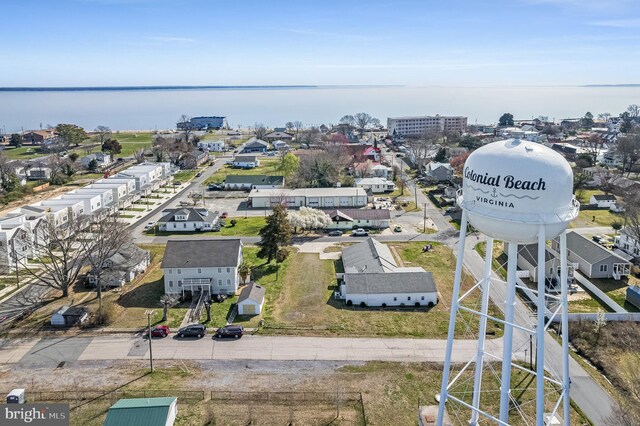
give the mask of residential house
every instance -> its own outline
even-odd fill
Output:
[[[427,178],[436,182],[446,182],[450,181],[453,177],[453,167],[448,163],[439,163],[435,161],[431,161],[427,166],[427,170],[424,172]]]
[[[327,228],[332,229],[352,229],[356,228],[375,229],[385,229],[389,227],[391,218],[390,210],[386,209],[342,209],[337,209],[325,210],[332,220],[332,224]]]
[[[52,140],[56,138],[56,133],[52,130],[36,130],[34,131],[30,131],[23,133],[23,140],[25,144],[42,145],[47,141]]]
[[[224,182],[223,187],[226,190],[239,190],[262,189],[267,189],[284,188],[284,176],[251,175],[227,175]]]
[[[149,251],[142,249],[134,244],[130,243],[123,246],[116,253],[106,260],[100,277],[100,283],[103,288],[111,288],[120,287],[134,280],[140,274],[144,273],[147,269],[150,263],[150,255]],[[93,271],[87,274],[87,280],[90,285],[97,286],[97,274]]]
[[[101,197],[101,210],[107,214],[111,214],[117,210],[117,205],[114,199],[113,191],[108,188],[92,188],[84,187],[77,190],[70,191],[64,194],[64,196],[70,195],[81,196],[93,196],[97,195]],[[98,210],[98,212],[94,211],[92,214],[100,213]]]
[[[289,145],[285,142],[281,140],[277,140],[271,143],[274,149],[280,151],[285,150],[289,150]]]
[[[135,195],[135,180],[131,179],[131,180],[120,181],[116,179],[103,179],[85,187],[85,189],[111,190],[113,203],[116,208],[121,209],[129,207],[136,200]],[[133,185],[132,192],[129,194],[129,183]]]
[[[568,261],[577,265],[578,270],[588,278],[612,278],[619,280],[623,277],[630,274],[631,262],[588,238],[573,231],[566,234],[567,246],[567,253]],[[559,238],[552,240],[552,249],[559,253]]]
[[[218,140],[216,141],[202,141],[198,142],[198,148],[204,150],[206,150],[210,152],[224,152],[227,147],[226,142],[223,140]]]
[[[105,210],[103,205],[102,194],[98,193],[82,193],[68,192],[59,197],[60,200],[78,201],[82,203],[83,208],[79,211],[79,215],[101,216]]]
[[[303,206],[316,208],[343,207],[363,207],[367,205],[367,195],[365,190],[361,188],[301,188],[297,189],[254,189],[250,192],[248,203],[250,207],[257,208],[266,208],[270,209],[275,205],[283,203],[290,207],[299,207]]]
[[[178,232],[192,232],[197,231],[202,232],[212,230],[218,222],[219,214],[217,211],[213,212],[203,208],[180,208],[176,209],[167,209],[162,211],[162,216],[158,223],[159,231]]]
[[[37,166],[27,169],[26,172],[27,178],[30,180],[47,180],[51,179],[52,169],[48,167],[42,166]]]
[[[395,184],[391,181],[386,179],[377,177],[371,178],[360,178],[355,181],[357,187],[363,188],[365,191],[373,193],[378,193],[393,192],[395,188]]]
[[[293,138],[293,136],[285,132],[281,131],[275,131],[269,133],[264,136],[264,139],[271,142],[279,140],[282,141],[291,141]]]
[[[373,147],[369,147],[365,148],[362,154],[364,158],[375,162],[379,162],[381,158],[381,152],[379,148]]]
[[[264,304],[265,294],[266,293],[265,288],[255,283],[251,283],[243,288],[237,301],[238,315],[260,315]]]
[[[527,278],[536,284],[538,280],[538,244],[518,245],[518,250],[517,267],[519,268],[518,275],[521,278]],[[556,286],[560,281],[560,260],[549,248],[545,248],[545,264],[544,266],[546,285],[551,287],[552,290],[557,290]],[[572,264],[568,266],[568,276],[571,281],[573,278],[575,265]],[[507,252],[509,243],[504,242],[504,251]]]
[[[164,286],[166,294],[186,295],[184,294],[194,295],[198,293],[221,294],[233,295],[237,292],[239,280],[238,268],[242,261],[242,243],[240,239],[215,240],[211,239],[193,239],[189,240],[168,240],[161,266],[164,274]]]
[[[636,193],[640,192],[640,182],[632,180],[626,177],[616,176],[609,179],[609,184],[611,187],[611,191],[621,196],[627,195],[631,193]]]
[[[637,308],[640,309],[640,286],[634,285],[627,287],[625,300]]]
[[[25,214],[31,217],[41,217],[52,224],[56,227],[63,226],[69,222],[71,215],[70,209],[68,205],[44,205],[40,202],[25,206],[24,205],[21,209]]]
[[[112,164],[112,155],[101,152],[96,152],[98,153],[93,153],[83,157],[78,160],[81,165],[86,169],[88,169],[91,163],[94,159],[96,162],[96,169],[100,170]]]
[[[157,397],[155,398],[147,398],[121,399],[109,408],[103,426],[122,426],[126,425],[147,426],[173,426],[177,415],[177,397]]]
[[[390,180],[393,176],[393,171],[391,167],[388,167],[381,164],[377,164],[372,167],[371,171],[374,177],[378,177]]]
[[[87,214],[85,211],[85,205],[84,200],[55,198],[53,199],[44,200],[24,207],[24,209],[40,209],[45,210],[49,209],[53,211],[59,208],[67,210],[69,214],[64,222],[72,217],[75,218]],[[56,226],[59,225],[56,221]]]
[[[208,151],[194,150],[189,153],[185,154],[181,160],[181,167],[184,169],[194,169],[208,161]]]
[[[0,273],[6,274],[15,271],[16,269],[22,269],[26,259],[32,257],[32,253],[30,248],[31,242],[31,237],[29,233],[24,227],[19,224],[10,224],[2,223],[0,226]]]
[[[258,167],[260,163],[259,159],[255,156],[251,155],[236,155],[231,163],[232,166],[235,167],[247,169]]]
[[[242,153],[263,153],[267,151],[269,147],[269,143],[259,139],[254,139],[245,143]],[[277,138],[280,139],[282,138]]]
[[[616,197],[611,194],[596,194],[590,196],[589,204],[593,205],[597,205],[598,208],[606,209],[610,209],[616,202]]]
[[[640,242],[635,234],[630,229],[625,227],[615,236],[614,241],[614,247],[619,249],[636,259],[640,257]]]
[[[344,300],[347,305],[372,306],[378,307],[397,306],[434,306],[438,301],[437,290],[431,273],[420,267],[398,267],[388,247],[373,238],[369,238],[360,243],[343,249],[342,258],[344,273],[336,275],[340,281],[339,290],[335,293],[336,298]]]

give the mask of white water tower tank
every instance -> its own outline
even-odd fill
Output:
[[[517,243],[527,243],[536,242],[540,224],[545,225],[545,239],[552,239],[564,231],[570,221],[578,215],[579,204],[573,195],[573,173],[569,164],[560,154],[540,144],[516,139],[509,139],[488,144],[474,151],[465,162],[462,190],[456,199],[461,208],[467,211],[469,222],[481,232],[495,239]]]

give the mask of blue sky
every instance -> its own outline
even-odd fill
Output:
[[[357,84],[443,85],[555,85],[640,83],[640,1],[634,0],[421,0],[317,1],[242,0],[4,0],[0,38],[4,65],[0,70],[0,86],[218,85]]]

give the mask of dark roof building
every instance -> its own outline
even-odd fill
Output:
[[[349,293],[356,294],[383,294],[436,292],[436,286],[431,272],[423,271],[412,271],[410,272],[391,272],[383,274],[379,273],[361,273],[349,274],[347,279],[349,287]]]
[[[227,267],[231,265],[237,265],[241,255],[241,250],[242,244],[240,239],[217,240],[200,238],[191,240],[169,240],[167,243],[161,268],[180,268],[186,265],[190,268],[207,267]]]

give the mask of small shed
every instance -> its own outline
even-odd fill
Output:
[[[251,283],[251,284],[243,288],[240,295],[237,303],[239,315],[257,315],[261,314],[262,309],[264,302],[265,292],[265,288],[255,283]]]
[[[610,209],[616,202],[616,197],[611,194],[597,194],[595,195],[591,195],[589,203],[593,205],[594,203],[599,208],[603,208]]]
[[[626,291],[626,301],[634,306],[638,308],[640,308],[640,287],[635,285],[633,286],[629,286]]]
[[[173,426],[177,415],[177,397],[158,397],[156,398],[143,398],[123,399],[119,400],[112,406],[109,409],[103,426],[123,426],[127,425],[146,426]]]
[[[85,308],[81,307],[73,306],[63,306],[57,311],[52,315],[51,321],[51,325],[56,326],[70,326],[84,322],[88,318],[88,314]]]

